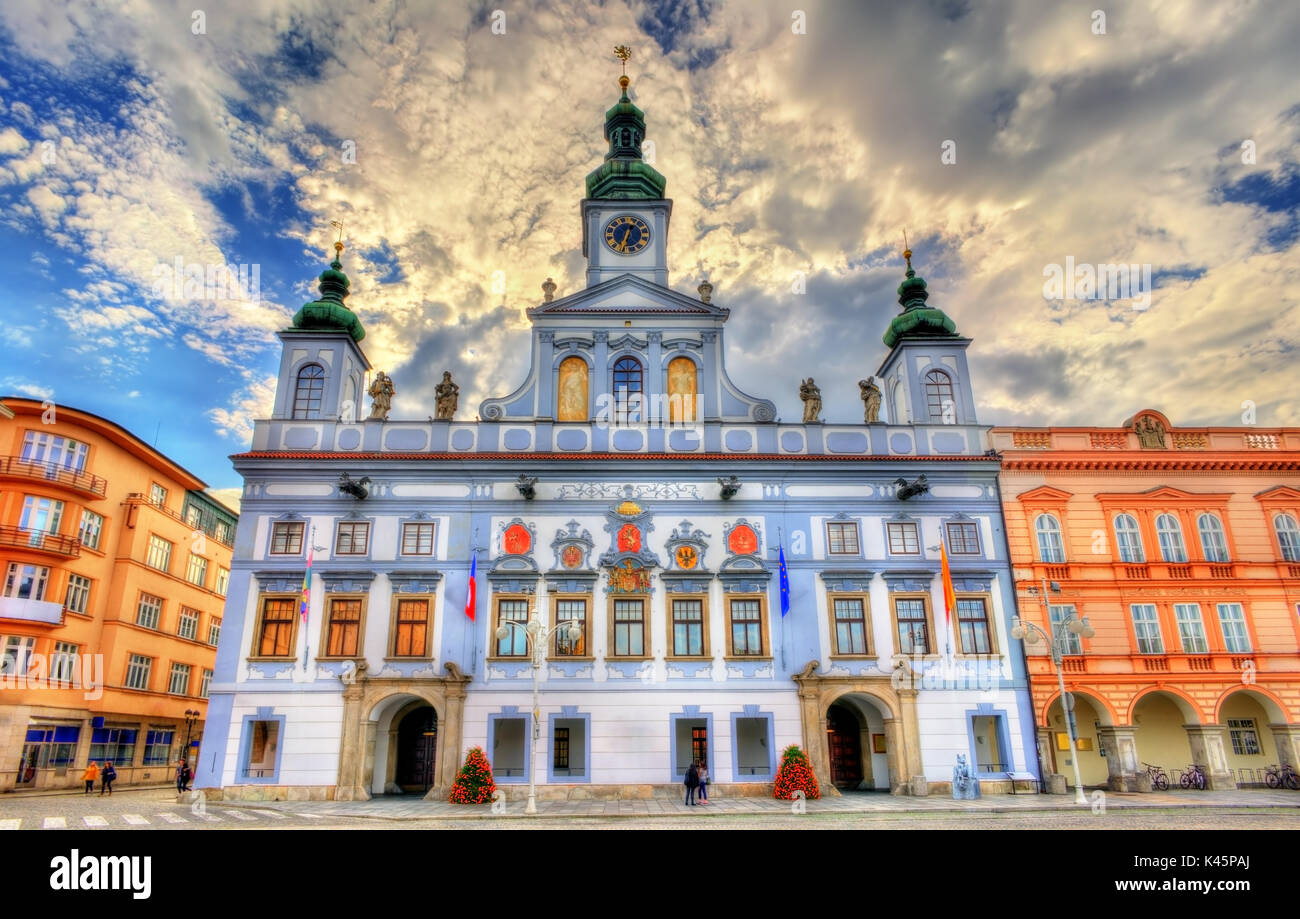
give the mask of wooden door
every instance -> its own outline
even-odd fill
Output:
[[[832,706],[828,713],[828,736],[832,785],[843,788],[856,788],[863,781],[860,735],[860,727],[855,716],[840,706]]]

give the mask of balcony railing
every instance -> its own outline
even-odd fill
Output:
[[[0,546],[19,548],[47,553],[67,558],[78,558],[81,553],[81,543],[78,537],[66,536],[39,530],[8,526],[0,526]]]
[[[56,464],[27,461],[15,456],[0,457],[0,477],[12,477],[32,479],[55,483],[74,490],[103,498],[106,493],[107,481],[101,477]]]

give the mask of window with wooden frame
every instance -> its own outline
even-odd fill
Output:
[[[368,542],[370,526],[369,521],[340,521],[336,528],[335,554],[340,556],[347,555],[366,555],[368,551]]]
[[[323,647],[320,654],[320,658],[354,658],[360,656],[365,600],[364,596],[343,596],[327,595],[326,602],[327,616]]]
[[[856,522],[831,521],[826,523],[827,539],[827,552],[831,555],[860,555],[860,548],[858,526]]]
[[[727,623],[728,657],[747,659],[770,657],[766,601],[762,594],[727,597]]]
[[[866,595],[844,595],[828,594],[834,647],[833,656],[868,656],[871,642],[871,630],[869,612],[869,601]]]
[[[524,629],[527,623],[529,611],[529,600],[523,597],[499,597],[496,601],[497,610],[496,627],[506,626],[507,631],[503,638],[496,638],[495,627],[491,636],[493,643],[494,657],[507,658],[522,658],[528,656],[527,635]],[[515,623],[514,628],[508,623]]]
[[[910,596],[897,596],[892,599],[895,633],[898,637],[898,652],[905,654],[929,654],[933,652],[932,636],[933,632],[930,620],[928,596],[919,594]]]
[[[919,540],[919,529],[917,523],[909,521],[887,522],[887,532],[889,551],[892,554],[916,555],[920,553]]]
[[[292,595],[279,596],[263,596],[260,601],[257,627],[254,633],[254,642],[250,658],[292,658],[294,654],[295,631],[298,619],[299,597]]]
[[[700,658],[709,656],[709,621],[706,598],[704,594],[684,597],[668,594],[668,603],[670,619],[670,658]]]
[[[279,555],[296,555],[301,554],[303,541],[304,523],[300,521],[281,521],[272,523],[270,554]]]
[[[612,600],[612,613],[610,617],[610,642],[609,647],[610,657],[643,659],[648,656],[647,645],[647,597],[622,597]]]
[[[569,659],[578,658],[590,658],[589,644],[588,597],[556,596],[552,608],[553,616],[552,620],[555,626],[553,655]],[[570,635],[568,628],[559,625],[566,622],[576,623],[580,626],[581,634],[576,638]]]
[[[946,547],[948,555],[980,555],[979,527],[977,523],[970,521],[951,521],[946,524],[946,532],[947,536]]]
[[[569,752],[570,746],[569,727],[556,727],[554,731],[553,755],[553,769],[569,769]]]
[[[957,596],[956,601],[956,610],[958,645],[958,652],[962,654],[977,655],[988,655],[996,653],[996,640],[989,613],[990,607],[989,597],[981,596]]]
[[[425,658],[430,656],[432,597],[422,596],[398,595],[393,598],[392,620],[390,632],[392,636],[391,657]]]
[[[429,522],[409,522],[402,525],[402,543],[401,554],[406,555],[433,555],[435,523]]]

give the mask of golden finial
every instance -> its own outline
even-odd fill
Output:
[[[912,268],[910,263],[910,259],[912,255],[912,251],[908,243],[906,231],[904,228],[903,232],[905,248],[903,254],[907,263],[907,270],[911,272]]]
[[[338,229],[338,238],[334,246],[336,253],[342,253],[344,246],[341,240],[343,229],[343,223],[338,220],[331,220],[331,226]]]
[[[631,55],[631,51],[629,47],[625,45],[617,45],[614,50],[615,55],[622,63],[622,74],[618,81],[621,88],[626,91],[630,81],[626,74],[626,64]]]

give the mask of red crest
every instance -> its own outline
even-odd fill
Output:
[[[639,552],[641,548],[641,535],[639,530],[634,524],[626,524],[618,531],[618,550],[621,552]]]
[[[577,545],[570,545],[565,547],[561,554],[561,560],[564,567],[571,569],[578,568],[582,561],[582,551]]]
[[[757,538],[753,529],[746,525],[742,524],[731,530],[728,537],[728,544],[731,551],[735,554],[754,554],[757,550]]]
[[[504,533],[502,542],[505,553],[516,555],[527,553],[531,546],[531,536],[526,527],[520,524],[514,524],[507,528]]]

